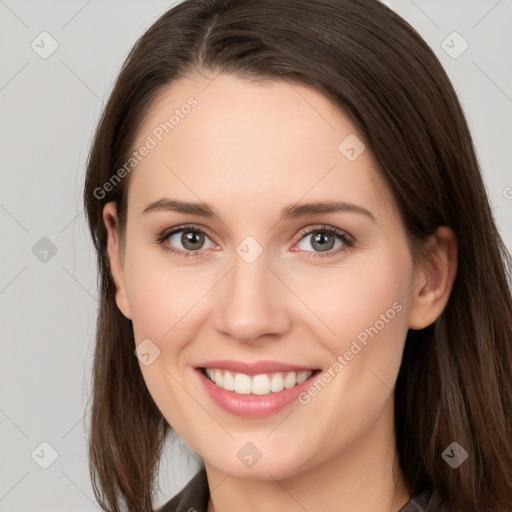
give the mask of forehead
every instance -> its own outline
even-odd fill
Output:
[[[313,88],[282,80],[265,81],[256,83],[230,75],[206,76],[195,75],[173,84],[162,93],[149,110],[139,130],[135,150],[144,146],[151,147],[132,171],[128,202],[147,203],[167,194],[191,200],[201,199],[212,204],[226,204],[225,199],[243,198],[246,210],[257,203],[285,205],[302,199],[355,200],[377,207],[386,207],[385,189],[367,147],[355,160],[349,157],[357,156],[363,147],[362,138],[349,118],[322,94]]]

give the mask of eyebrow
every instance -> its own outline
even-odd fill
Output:
[[[298,204],[298,203],[290,205],[282,209],[280,215],[280,221],[327,213],[346,212],[361,214],[376,222],[375,216],[367,209],[356,204],[344,201],[321,201]],[[206,217],[219,217],[217,210],[207,203],[190,202],[182,201],[167,198],[163,198],[147,205],[141,214],[145,214],[156,211],[169,211]]]

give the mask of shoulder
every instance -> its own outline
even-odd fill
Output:
[[[414,497],[401,508],[398,512],[450,512],[446,506],[445,502],[440,493],[437,489],[433,490],[425,490]]]
[[[190,481],[185,486],[182,490],[169,501],[156,511],[158,512],[206,512],[209,498],[209,491],[205,468],[203,466]]]
[[[156,511],[158,512],[206,512],[210,495],[205,469],[203,466],[180,492],[169,501]],[[398,512],[450,512],[447,508],[438,490],[425,490],[418,494],[403,506]]]

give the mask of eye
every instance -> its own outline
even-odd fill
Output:
[[[306,248],[301,248],[309,252],[306,246],[312,247],[314,251],[328,254],[314,254],[307,257],[317,257],[332,256],[346,250],[354,245],[354,241],[346,232],[334,227],[324,225],[315,229],[310,229],[307,231],[301,233],[302,237],[299,243],[305,241]]]
[[[157,237],[156,242],[161,245],[165,250],[181,256],[190,257],[197,257],[201,256],[204,250],[210,248],[218,248],[218,246],[211,241],[205,231],[197,226],[193,225],[183,225],[166,230]],[[313,253],[306,256],[313,258],[320,257],[333,256],[345,251],[354,246],[355,242],[353,238],[345,232],[335,227],[324,225],[313,229],[303,230],[300,234],[299,244],[305,241],[309,238],[309,242],[305,244],[313,248]],[[205,241],[210,240],[210,247],[204,247]],[[307,252],[312,252],[302,246],[299,250]],[[294,247],[291,251],[298,252]]]
[[[203,249],[208,249],[204,247],[205,240],[209,240],[209,238],[203,230],[193,225],[179,226],[165,231],[157,238],[157,242],[162,245],[165,250],[179,254],[188,257],[195,257],[200,256]],[[211,246],[209,247],[217,247],[210,240]]]

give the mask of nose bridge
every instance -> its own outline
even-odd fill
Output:
[[[254,240],[246,239],[236,248],[236,252],[233,256],[233,267],[227,278],[227,283],[219,289],[222,297],[215,301],[215,308],[216,328],[241,341],[249,341],[265,334],[282,334],[288,326],[288,316],[282,295],[285,291],[272,271],[268,269],[269,263],[268,252]]]
[[[259,303],[264,304],[268,302],[265,296],[269,289],[269,281],[272,274],[267,267],[269,263],[268,258],[268,253],[264,251],[254,259],[246,259],[238,253],[234,259],[231,280],[231,288],[232,296],[238,298],[238,303],[243,305],[247,302],[251,302],[255,300]]]

